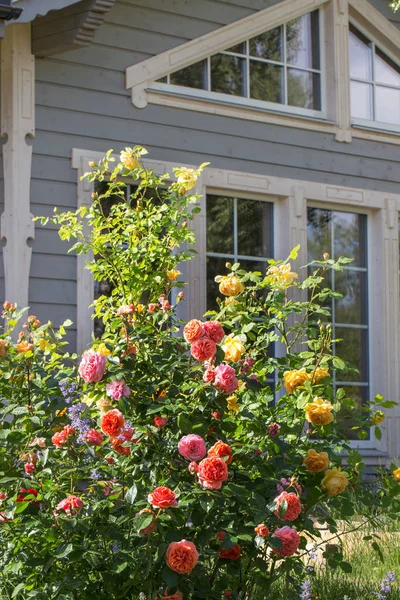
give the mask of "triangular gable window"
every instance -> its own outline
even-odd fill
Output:
[[[239,102],[250,103],[260,108],[273,104],[278,110],[284,107],[296,107],[300,112],[311,113],[322,113],[322,93],[320,14],[320,10],[315,10],[280,26],[243,41],[219,53],[174,72],[156,82],[156,86],[166,91],[172,91],[209,97],[222,102]]]

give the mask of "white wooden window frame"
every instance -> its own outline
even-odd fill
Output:
[[[400,133],[392,128],[388,131],[386,127],[372,127],[368,124],[351,122],[350,106],[349,43],[348,36],[350,17],[356,26],[367,31],[367,35],[375,38],[379,46],[399,63],[400,51],[400,31],[366,0],[285,0],[231,24],[136,64],[126,68],[126,87],[131,90],[133,106],[142,109],[149,103],[200,112],[333,134],[339,142],[351,142],[352,137],[400,145]],[[157,82],[161,78],[239,43],[316,9],[320,10],[321,36],[321,77],[322,111],[314,111],[242,98],[228,97],[224,94],[170,85]]]
[[[294,246],[301,244],[300,254],[294,267],[307,262],[307,205],[368,214],[368,249],[370,396],[381,393],[387,398],[397,400],[400,395],[400,375],[398,367],[400,360],[400,316],[398,266],[400,195],[365,189],[359,189],[313,182],[211,168],[207,168],[197,182],[196,193],[203,195],[199,202],[201,213],[196,215],[193,225],[196,238],[197,257],[182,266],[183,278],[191,283],[185,290],[185,311],[181,318],[201,318],[206,309],[206,193],[226,194],[265,200],[274,203],[274,252],[276,257],[286,257]],[[91,273],[85,267],[88,255],[79,255],[77,259],[77,313],[78,351],[82,351],[91,343],[93,327],[91,304],[94,298],[94,282]],[[400,422],[400,407],[387,411],[384,434],[381,441],[373,439],[357,442],[356,446],[367,451],[367,461],[376,462],[376,457],[394,456],[400,454],[400,441],[397,433]],[[81,179],[91,161],[98,162],[105,154],[81,149],[72,149],[72,166],[77,170],[78,190],[77,206],[92,203],[93,184]],[[145,164],[159,174],[172,173],[173,162],[146,160]]]

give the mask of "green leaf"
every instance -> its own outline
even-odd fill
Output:
[[[131,488],[129,488],[127,492],[125,497],[127,502],[131,504],[133,504],[136,498],[137,494],[137,487],[135,483],[134,483]]]
[[[341,562],[340,564],[340,568],[346,573],[351,573],[353,569],[351,564],[347,562]]]
[[[288,503],[285,499],[284,501],[280,503],[278,509],[278,513],[279,517],[284,518],[288,509]]]
[[[179,575],[166,566],[164,566],[162,573],[162,578],[169,588],[173,588],[177,586],[179,581]]]
[[[193,423],[190,421],[182,412],[178,417],[177,423],[179,428],[182,433],[189,434],[192,432]]]
[[[333,364],[334,367],[339,370],[344,370],[346,366],[343,360],[336,356],[334,356],[332,360]]]
[[[25,586],[25,582],[21,582],[23,583],[18,584],[14,589],[12,593],[11,599],[17,597],[20,591],[24,590]]]
[[[374,430],[374,434],[377,440],[381,440],[382,438],[382,433],[379,427],[375,427]]]
[[[298,252],[300,248],[300,245],[298,245],[294,248],[293,248],[289,255],[289,259],[292,260],[296,260],[298,255]]]
[[[59,559],[64,557],[71,553],[73,550],[73,545],[69,543],[69,544],[64,543],[59,545],[55,552],[56,555]]]
[[[381,562],[384,563],[384,558],[380,547],[378,543],[374,541],[372,544],[372,546],[375,551],[378,555],[380,559]]]

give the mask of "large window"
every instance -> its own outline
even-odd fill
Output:
[[[345,389],[346,395],[354,400],[356,409],[367,401],[369,389],[368,350],[368,317],[367,219],[366,215],[315,208],[309,208],[307,233],[308,253],[309,260],[322,259],[323,253],[328,252],[332,258],[336,259],[340,256],[346,256],[354,259],[342,272],[330,271],[328,285],[334,290],[342,294],[342,298],[330,302],[334,338],[345,340],[335,345],[333,353],[354,366],[358,371],[351,371],[346,375],[334,373],[334,388],[341,387]],[[349,437],[357,437],[350,429],[352,422],[350,411],[345,417]]]
[[[351,99],[351,116],[356,119],[375,121],[389,124],[400,125],[400,68],[370,40],[354,27],[350,26],[350,36],[349,41],[350,55]]]
[[[321,111],[321,77],[319,21],[319,11],[317,10],[257,36],[246,40],[220,53],[175,72],[160,81],[164,83],[271,103]]]

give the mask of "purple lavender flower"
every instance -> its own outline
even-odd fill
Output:
[[[119,547],[117,543],[115,542],[112,547],[113,554],[114,553],[118,553],[119,551]]]
[[[311,600],[312,596],[311,595],[311,582],[310,580],[306,580],[302,583],[301,588],[302,592],[300,595],[300,599],[303,600]]]
[[[95,480],[100,479],[101,477],[101,475],[97,472],[99,471],[93,470],[91,474],[90,475],[90,479]]]
[[[80,444],[84,442],[86,432],[90,429],[90,419],[81,419],[81,414],[86,408],[86,404],[79,402],[70,406],[67,411],[69,417],[71,421],[72,426],[79,434],[76,442]]]
[[[392,585],[395,581],[396,577],[395,576],[395,571],[390,571],[392,572],[388,572],[383,581],[381,582],[380,587],[380,592],[374,592],[374,594],[378,600],[386,600],[392,589]]]

